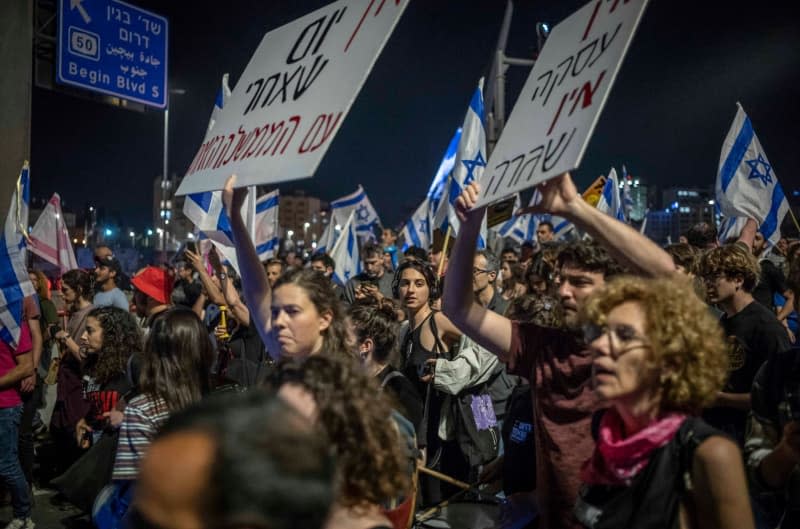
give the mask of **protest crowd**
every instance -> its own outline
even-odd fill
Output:
[[[16,518],[8,527],[32,527],[32,484],[46,480],[103,527],[394,527],[434,527],[449,503],[469,506],[463,527],[480,512],[489,512],[496,527],[797,527],[800,522],[800,405],[800,349],[793,348],[796,294],[800,294],[800,241],[783,239],[769,248],[753,219],[733,241],[719,241],[713,225],[694,225],[684,242],[661,248],[633,228],[583,201],[567,173],[539,186],[539,210],[568,219],[582,236],[555,240],[550,221],[539,223],[536,240],[503,247],[501,252],[476,250],[484,208],[474,208],[481,186],[469,183],[454,204],[460,221],[459,238],[423,248],[401,243],[392,228],[361,246],[362,271],[341,285],[334,280],[337,262],[325,253],[260,260],[240,214],[230,217],[239,270],[198,246],[186,247],[172,264],[145,267],[127,279],[110,247],[95,248],[95,270],[70,269],[55,282],[36,269],[29,272],[37,294],[25,298],[21,338],[16,349],[3,344],[4,476]],[[222,196],[226,211],[237,211],[247,192],[227,187]],[[42,389],[54,386],[48,421]],[[789,306],[775,304],[775,295],[787,297]]]
[[[0,491],[14,514],[6,529],[33,529],[37,524],[33,490],[50,487],[102,529],[323,529],[483,528],[596,529],[651,528],[800,529],[800,347],[795,345],[800,294],[800,241],[780,232],[790,208],[741,107],[724,146],[716,190],[725,223],[696,223],[675,242],[662,247],[631,225],[615,173],[602,181],[594,201],[579,192],[570,172],[560,171],[503,194],[487,152],[481,83],[420,209],[398,230],[381,225],[363,189],[334,203],[330,228],[311,252],[288,249],[253,226],[246,203],[259,215],[278,207],[277,191],[259,198],[230,171],[224,185],[191,191],[184,207],[198,234],[175,254],[126,275],[115,248],[95,246],[93,270],[39,249],[46,235],[19,229],[23,200],[15,195],[0,245]],[[212,118],[206,140],[190,170],[200,175],[222,159]],[[27,244],[36,255],[49,255],[62,272],[48,276],[18,255]],[[242,141],[226,160],[243,159],[261,132],[240,128]],[[487,206],[515,195],[507,216],[488,225]],[[528,207],[521,206],[519,192],[534,187]],[[293,140],[281,135],[270,157]],[[17,188],[30,185],[27,164]],[[592,28],[599,3],[582,37]]]

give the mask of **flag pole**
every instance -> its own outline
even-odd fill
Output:
[[[791,204],[788,209],[789,213],[790,214],[794,224],[799,233],[800,233],[800,224],[799,224],[797,219],[792,210]]]
[[[437,277],[441,277],[444,269],[444,265],[447,253],[448,244],[452,230],[452,225],[448,224],[448,228],[446,232],[443,244],[442,251],[442,256],[439,263],[437,273]]]

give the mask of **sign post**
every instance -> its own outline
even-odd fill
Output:
[[[477,207],[489,204],[578,167],[648,0],[594,0],[554,27],[523,88],[508,122],[491,156],[481,180],[482,190]]]
[[[57,64],[57,80],[62,83],[164,109],[167,104],[167,71],[168,23],[166,18],[118,0],[59,0],[59,14]]]
[[[339,0],[266,34],[244,71],[211,132],[207,134],[178,189],[177,195],[222,189],[228,176],[236,173],[238,186],[269,184],[312,176],[344,119],[367,76],[407,5],[409,0]]]

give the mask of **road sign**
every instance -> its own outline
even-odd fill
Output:
[[[59,82],[165,109],[167,101],[167,73],[168,23],[166,18],[118,0],[59,0],[59,13],[57,67],[57,78]]]

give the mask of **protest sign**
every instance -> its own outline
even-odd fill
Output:
[[[221,189],[228,175],[237,174],[237,186],[268,184],[308,177],[314,173],[389,36],[407,5],[408,0],[339,0],[266,34],[244,71],[213,129],[205,138],[176,193],[185,194]]]
[[[589,140],[648,0],[594,0],[554,27],[523,88],[501,137],[491,156],[481,182],[483,191],[477,205],[481,207],[579,166]]]

